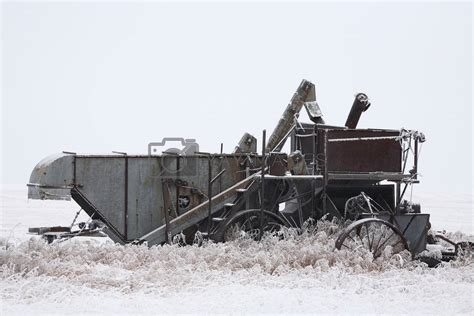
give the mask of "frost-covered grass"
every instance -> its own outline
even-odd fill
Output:
[[[429,269],[424,264],[411,260],[408,253],[390,255],[386,254],[374,261],[370,253],[363,252],[335,251],[334,241],[340,228],[333,222],[319,222],[316,227],[311,227],[302,234],[298,234],[294,231],[286,231],[284,239],[268,235],[261,243],[245,238],[226,243],[204,243],[202,247],[170,245],[149,247],[143,245],[137,246],[76,240],[50,245],[36,238],[16,243],[4,239],[0,240],[0,257],[1,295],[4,303],[26,306],[33,306],[40,302],[60,305],[87,296],[104,296],[109,299],[154,297],[150,302],[159,306],[168,300],[174,301],[175,306],[167,306],[172,311],[191,312],[182,308],[179,298],[183,295],[200,297],[204,293],[208,293],[207,299],[213,300],[231,289],[240,289],[231,295],[232,299],[240,300],[242,295],[252,294],[238,291],[262,292],[280,290],[292,295],[300,295],[303,301],[308,299],[307,295],[312,292],[320,298],[324,296],[332,305],[335,298],[326,297],[331,292],[339,293],[342,305],[334,305],[336,311],[351,311],[342,303],[348,294],[353,301],[355,296],[379,296],[385,300],[401,296],[407,298],[409,292],[426,292],[441,295],[448,285],[458,293],[457,299],[465,304],[457,307],[458,312],[470,312],[473,304],[468,294],[474,280],[473,258],[465,258],[446,264],[437,269]],[[272,309],[264,296],[256,311],[264,311],[263,306]],[[101,311],[96,305],[85,305],[85,311]],[[285,305],[286,311],[302,311],[300,307]],[[201,302],[203,307],[205,312],[206,302]],[[223,305],[219,311],[226,311]],[[200,303],[191,299],[192,304]],[[243,311],[253,312],[244,307]],[[18,311],[14,306],[10,311]],[[442,283],[438,289],[436,283]],[[276,307],[283,302],[276,302]],[[147,311],[148,306],[141,306]]]
[[[284,238],[268,236],[260,243],[244,238],[225,243],[205,243],[202,247],[170,245],[150,247],[117,245],[105,239],[78,238],[49,246],[36,237],[31,237],[19,231],[14,220],[10,220],[7,226],[3,221],[0,242],[0,295],[3,314],[68,313],[201,313],[349,313],[472,314],[473,302],[474,261],[472,257],[466,257],[434,269],[427,268],[425,264],[409,260],[409,253],[395,254],[386,253],[373,262],[371,255],[361,250],[357,252],[334,251],[334,242],[340,228],[335,222],[321,222],[300,234],[290,230],[284,232]],[[10,198],[10,210],[14,210],[24,219],[19,226],[37,226],[34,220],[28,221],[28,217],[41,216],[41,213],[21,214],[21,202]],[[48,206],[43,201],[33,201],[24,209],[40,211]],[[460,233],[450,235],[457,240],[473,237]],[[69,212],[55,216],[70,219],[75,213]],[[57,224],[69,224],[64,221]]]

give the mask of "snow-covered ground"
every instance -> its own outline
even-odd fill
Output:
[[[0,293],[2,314],[125,313],[242,313],[393,314],[472,314],[474,297],[474,259],[468,258],[445,264],[441,268],[431,269],[422,264],[408,260],[408,254],[389,256],[373,262],[366,254],[334,251],[335,224],[321,223],[315,232],[301,235],[291,234],[285,239],[268,238],[259,243],[248,240],[239,240],[223,244],[206,244],[202,247],[188,247],[168,246],[148,248],[144,246],[119,246],[106,239],[78,238],[51,246],[26,233],[28,227],[37,226],[68,225],[79,208],[74,202],[26,200],[26,187],[8,186],[1,189],[0,246]],[[453,232],[460,231],[456,237],[473,239],[472,195],[423,194],[413,198],[422,203],[422,211],[430,213],[433,227]]]

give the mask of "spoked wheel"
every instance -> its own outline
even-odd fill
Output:
[[[344,229],[337,239],[336,242],[336,248],[340,250],[343,249],[353,250],[354,251],[361,248],[371,252],[374,260],[381,256],[384,251],[387,247],[391,247],[391,253],[394,254],[398,253],[404,250],[409,250],[407,242],[403,235],[397,227],[386,221],[375,218],[366,218],[354,222]]]
[[[256,209],[246,210],[238,212],[226,222],[222,226],[214,235],[214,240],[221,242],[229,241],[241,237],[247,236],[255,240],[258,240],[260,236],[260,210]],[[264,210],[263,215],[263,232],[276,232],[280,230],[282,226],[285,226],[285,222],[281,217],[274,213]]]

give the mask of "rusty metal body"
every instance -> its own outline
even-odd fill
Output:
[[[90,217],[105,224],[104,232],[118,243],[146,242],[150,245],[165,243],[177,235],[185,236],[188,244],[197,236],[222,241],[229,226],[252,214],[258,217],[261,235],[265,217],[284,225],[300,226],[309,218],[320,219],[324,216],[353,219],[376,218],[381,220],[364,222],[378,224],[385,222],[396,228],[413,254],[421,253],[426,247],[430,215],[420,213],[413,203],[403,202],[402,198],[408,186],[417,183],[418,143],[425,140],[421,133],[402,130],[368,129],[355,129],[362,113],[370,104],[365,94],[357,94],[345,126],[324,125],[321,112],[316,102],[315,86],[304,79],[267,142],[263,142],[262,152],[257,154],[257,139],[246,132],[232,154],[210,154],[191,151],[185,154],[172,153],[157,155],[152,153],[152,143],[149,147],[148,155],[80,155],[73,153],[65,153],[47,158],[38,164],[32,172],[29,185],[29,197],[39,199],[74,199]],[[297,121],[298,114],[304,105],[313,123],[302,123]],[[366,199],[368,209],[357,211],[349,206],[356,200]],[[415,148],[414,168],[405,173],[409,151]],[[279,152],[288,137],[291,141],[291,154]]]

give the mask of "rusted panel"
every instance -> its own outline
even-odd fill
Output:
[[[281,176],[285,174],[287,170],[288,155],[285,153],[279,153],[273,152],[269,154],[268,161],[269,173],[270,175]]]
[[[328,138],[327,151],[327,168],[328,172],[401,172],[401,147],[399,141],[395,138],[399,136],[399,131],[373,130],[323,130],[323,133],[327,133]]]

